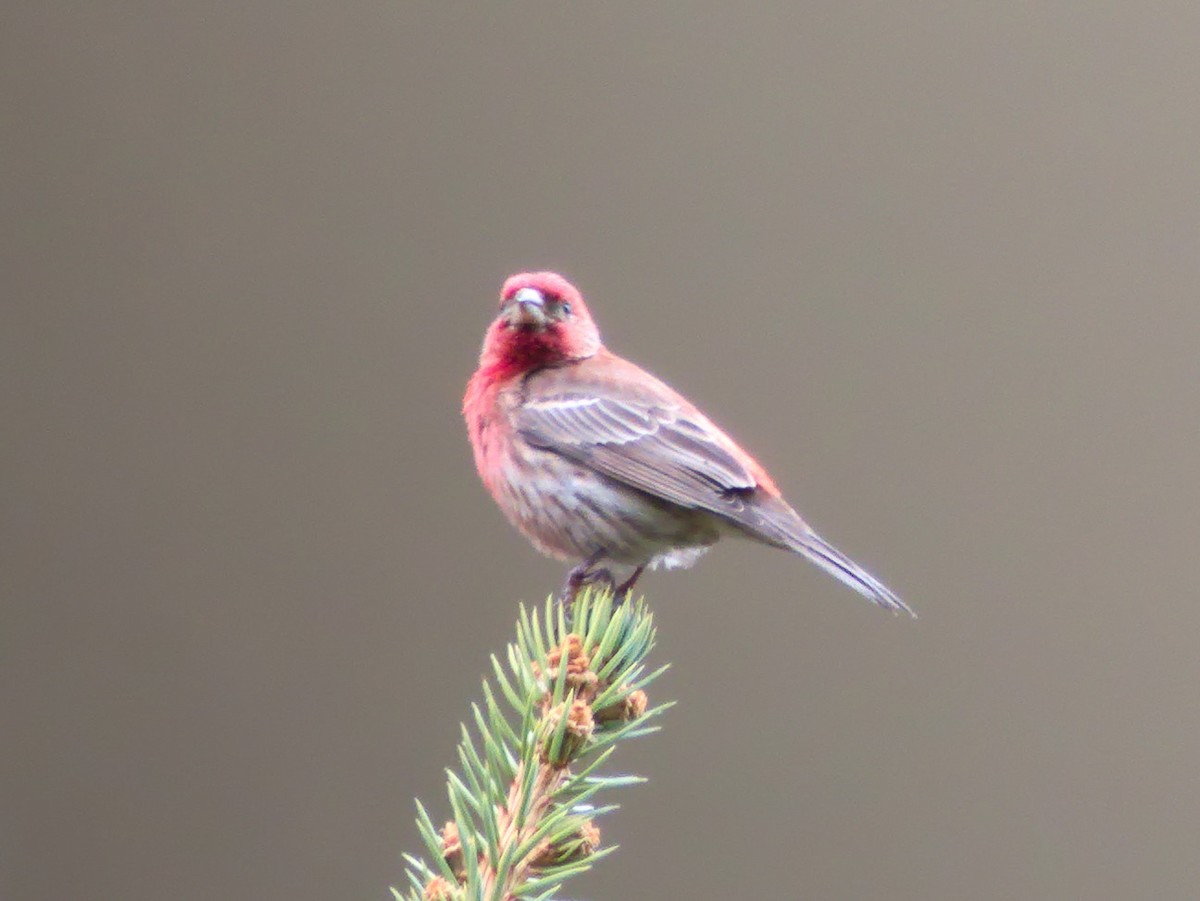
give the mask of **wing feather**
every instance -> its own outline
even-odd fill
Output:
[[[760,485],[753,472],[731,448],[731,442],[702,414],[656,379],[638,369],[632,385],[627,378],[612,379],[612,371],[590,377],[586,367],[575,367],[568,381],[556,369],[534,375],[528,382],[525,399],[514,411],[514,426],[531,443],[588,465],[615,480],[680,505],[730,515],[742,507],[741,496]]]

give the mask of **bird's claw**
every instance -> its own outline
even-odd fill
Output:
[[[560,601],[564,603],[573,601],[580,591],[585,587],[592,585],[602,586],[612,591],[618,590],[615,581],[610,571],[606,568],[596,569],[577,567],[569,572],[560,594]]]
[[[646,566],[638,566],[626,580],[618,584],[609,568],[595,568],[596,559],[590,558],[569,571],[559,597],[561,603],[571,603],[585,586],[601,586],[617,597],[620,602],[625,602]]]

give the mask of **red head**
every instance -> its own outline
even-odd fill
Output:
[[[532,272],[510,276],[501,290],[499,314],[485,336],[481,363],[523,369],[593,356],[601,347],[599,332],[578,290],[562,276],[552,272]]]

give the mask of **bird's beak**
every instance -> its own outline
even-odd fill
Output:
[[[540,330],[546,327],[548,320],[544,295],[535,288],[527,287],[519,290],[514,294],[505,308],[504,314],[508,324],[512,327],[534,330]]]

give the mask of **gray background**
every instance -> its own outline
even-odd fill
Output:
[[[504,523],[474,475],[457,405],[503,276],[528,267],[558,267],[583,286],[611,346],[673,382],[758,453],[808,519],[909,598],[923,618],[894,620],[795,558],[747,544],[719,547],[698,569],[644,580],[660,622],[658,659],[675,665],[654,696],[679,700],[661,735],[621,751],[619,766],[651,777],[604,826],[623,849],[569,891],[592,899],[779,897],[851,899],[1193,898],[1200,886],[1197,665],[1200,204],[1200,7],[1191,3],[694,4],[200,3],[8,4],[0,23],[3,141],[0,703],[0,895],[5,899],[380,899],[401,878],[398,851],[417,848],[412,796],[444,815],[443,773],[487,657],[510,637],[517,601],[542,599],[562,576]]]

